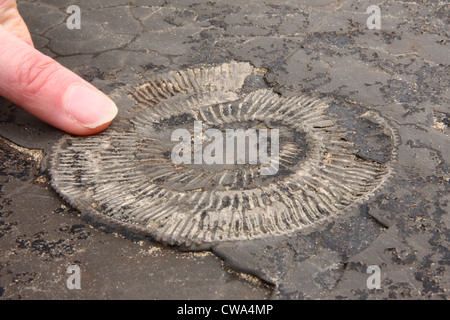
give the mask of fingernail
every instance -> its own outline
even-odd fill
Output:
[[[65,110],[74,121],[83,126],[89,128],[95,128],[112,121],[117,114],[118,110],[115,104],[111,99],[101,92],[84,85],[78,84],[70,86],[65,95],[64,102]]]

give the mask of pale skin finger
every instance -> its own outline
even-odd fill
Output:
[[[43,54],[34,48],[27,28],[18,14],[17,8],[11,5],[11,1],[0,1],[0,20],[2,11],[8,18],[3,17],[3,23],[0,27],[0,84],[0,95],[15,103],[40,119],[68,133],[79,135],[88,135],[97,133],[107,128],[117,113],[117,108],[113,101],[104,94],[84,80],[49,57]]]

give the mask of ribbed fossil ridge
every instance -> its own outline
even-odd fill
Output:
[[[321,100],[303,96],[283,97],[266,88],[248,92],[242,90],[246,78],[257,72],[247,63],[232,63],[173,72],[158,76],[137,88],[132,94],[136,102],[134,119],[119,121],[102,134],[90,137],[65,136],[55,146],[51,164],[52,184],[69,202],[83,211],[151,235],[157,239],[173,244],[194,245],[224,241],[257,239],[269,236],[287,234],[316,224],[337,214],[347,207],[373,193],[389,177],[394,156],[395,134],[385,120],[371,110],[359,116],[376,125],[376,135],[388,139],[389,161],[378,161],[358,156],[354,143],[345,137],[345,133],[326,112],[328,104]],[[208,166],[176,165],[171,161],[170,152],[176,143],[170,140],[170,132],[177,128],[190,128],[193,120],[200,121],[207,127],[224,127],[228,124],[258,124],[267,128],[280,128],[279,172],[272,176],[261,176],[259,165],[245,165],[209,170]]]

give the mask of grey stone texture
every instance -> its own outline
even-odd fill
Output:
[[[210,252],[187,253],[144,239],[126,238],[84,221],[53,192],[46,178],[46,165],[51,147],[63,133],[40,122],[5,100],[0,101],[0,135],[6,139],[1,141],[0,188],[0,299],[61,298],[195,298],[354,299],[447,299],[450,287],[449,148],[449,111],[450,58],[448,47],[449,3],[442,1],[241,1],[175,1],[70,1],[43,0],[39,1],[19,1],[19,9],[28,25],[37,48],[55,59],[107,93],[134,81],[141,82],[158,72],[183,69],[201,63],[220,63],[232,60],[249,62],[256,67],[266,69],[265,83],[280,95],[313,94],[365,107],[378,112],[395,126],[400,138],[394,176],[375,196],[339,217],[309,232],[261,240],[225,243],[213,247]],[[81,30],[68,30],[65,24],[66,9],[72,3],[81,7]],[[72,264],[78,264],[82,271],[82,290],[68,290],[66,268]],[[366,269],[372,264],[381,268],[381,289],[368,289]],[[381,12],[381,29],[367,29],[368,5],[379,5]],[[115,97],[120,110],[118,118],[130,117],[119,97]],[[42,157],[33,158],[28,151],[14,146],[42,150]]]

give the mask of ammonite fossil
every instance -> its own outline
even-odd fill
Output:
[[[50,169],[53,187],[70,203],[84,213],[151,236],[160,241],[186,246],[207,246],[223,241],[249,240],[279,235],[285,235],[308,228],[337,215],[345,209],[374,193],[390,175],[395,152],[395,134],[387,122],[375,112],[362,107],[355,107],[300,95],[285,97],[255,83],[261,72],[247,63],[231,62],[215,66],[205,66],[159,75],[132,89],[128,98],[130,120],[123,117],[102,134],[89,137],[63,136],[55,146]],[[172,136],[180,128],[191,135],[187,146],[201,142],[199,160],[203,159],[201,153],[206,150],[210,137],[205,133],[209,128],[221,133],[231,129],[243,132],[253,129],[269,138],[267,149],[274,150],[269,131],[278,130],[277,170],[270,174],[263,174],[264,164],[257,162],[239,163],[194,161],[196,154],[190,154],[185,162],[174,161],[173,152],[180,142]],[[195,133],[195,126],[200,124],[202,130]]]

